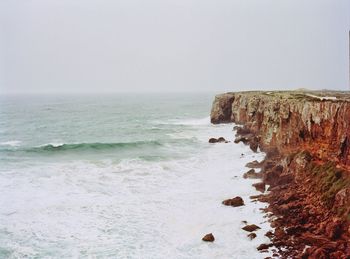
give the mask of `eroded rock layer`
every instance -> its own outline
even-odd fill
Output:
[[[222,94],[215,97],[211,113],[211,123],[233,122],[242,126],[236,128],[237,136],[236,143],[242,141],[256,151],[258,147],[267,153],[265,161],[261,164],[263,183],[270,186],[268,194],[259,196],[259,200],[269,202],[268,211],[274,213],[272,224],[275,230],[271,238],[281,257],[286,257],[290,256],[308,258],[350,258],[350,103],[350,94],[342,92],[240,92]]]

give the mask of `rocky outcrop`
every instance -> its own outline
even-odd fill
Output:
[[[260,138],[260,144],[262,149],[266,149],[272,146],[277,148],[281,151],[294,148],[299,149],[304,146],[311,150],[321,159],[326,159],[350,166],[350,94],[342,94],[337,92],[325,93],[318,95],[336,95],[338,99],[319,99],[315,97],[317,93],[310,94],[295,92],[242,92],[238,93],[229,93],[216,96],[212,107],[211,116],[211,123],[233,122],[245,125],[251,133]]]
[[[348,258],[350,254],[350,94],[335,92],[241,92],[219,95],[215,98],[211,115],[211,123],[234,122],[240,126],[235,128],[237,134],[236,143],[241,141],[250,146],[255,152],[259,148],[266,153],[266,159],[261,163],[255,161],[246,165],[250,168],[260,168],[263,182],[254,187],[265,190],[265,184],[269,186],[270,193],[253,197],[264,202],[270,202],[266,212],[272,212],[271,224],[276,230],[269,236],[275,247],[280,257],[325,258]]]

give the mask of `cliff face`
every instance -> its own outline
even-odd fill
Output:
[[[320,159],[324,159],[331,160],[346,166],[350,166],[350,98],[345,95],[338,95],[338,99],[333,100],[326,97],[317,98],[315,95],[289,92],[245,92],[241,93],[229,93],[216,96],[213,105],[211,113],[211,119],[212,123],[218,123],[231,121],[237,124],[243,124],[260,137],[260,144],[262,149],[274,146],[281,152],[304,148],[309,150]]]
[[[276,247],[288,247],[286,251],[279,250],[281,257],[324,258],[349,258],[350,252],[350,94],[335,92],[239,92],[219,95],[215,97],[211,113],[211,123],[234,122],[242,127],[237,128],[237,138],[235,142],[242,141],[250,146],[254,151],[259,147],[268,154],[262,166],[262,178],[264,183],[270,185],[268,194],[261,195],[258,200],[270,202],[267,211],[272,212],[278,218],[271,223],[275,228],[274,236],[271,240]]]

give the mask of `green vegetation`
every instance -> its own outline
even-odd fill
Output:
[[[336,194],[342,189],[350,186],[350,179],[347,177],[345,177],[345,173],[342,169],[336,168],[336,164],[333,162],[328,162],[322,165],[314,163],[310,163],[307,168],[307,172],[313,176],[315,181],[314,182],[314,187],[321,195],[321,200],[326,206],[330,208],[333,206]],[[342,209],[338,207],[340,213],[342,213]]]

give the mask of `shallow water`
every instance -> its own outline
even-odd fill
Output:
[[[260,210],[265,204],[251,202],[248,197],[257,193],[251,185],[255,180],[246,180],[241,177],[247,169],[243,165],[252,160],[261,160],[264,154],[255,154],[242,144],[233,144],[234,134],[231,124],[211,125],[208,118],[213,95],[120,95],[116,96],[40,96],[2,97],[0,116],[0,257],[21,258],[252,258],[264,258],[268,254],[261,254],[255,249],[259,244],[268,241],[264,234],[269,226]],[[251,241],[243,229],[242,219],[263,227],[257,233],[258,237]],[[245,200],[246,206],[235,208],[223,206],[220,201],[239,195]],[[208,144],[208,138],[221,136],[233,142],[225,144]],[[214,243],[201,242],[201,238],[211,231],[216,239]]]

